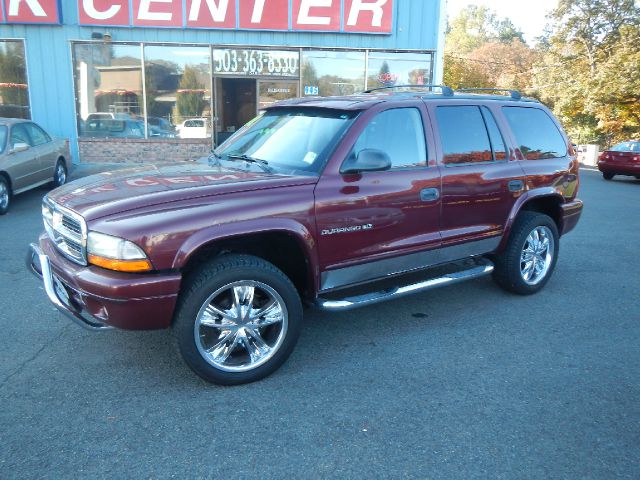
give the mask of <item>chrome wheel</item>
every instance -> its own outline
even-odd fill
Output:
[[[2,210],[6,209],[9,203],[10,197],[10,195],[8,187],[4,181],[0,181],[0,210]]]
[[[520,271],[522,278],[527,285],[536,285],[543,280],[548,273],[552,265],[555,251],[555,244],[554,237],[550,229],[545,226],[537,226],[530,233],[525,240],[521,255],[520,264]]]
[[[256,368],[270,360],[280,348],[285,338],[288,327],[288,313],[283,299],[273,288],[261,282],[248,280],[241,280],[223,286],[210,295],[200,308],[194,326],[195,343],[200,354],[205,361],[217,369],[227,372],[245,372]]]
[[[65,184],[66,182],[67,174],[66,169],[63,163],[59,162],[56,167],[56,169],[54,179],[55,185],[60,186]]]

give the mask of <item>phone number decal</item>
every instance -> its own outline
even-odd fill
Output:
[[[299,77],[299,52],[287,51],[244,49],[216,49],[214,52],[214,70],[216,74],[225,74],[255,76]]]

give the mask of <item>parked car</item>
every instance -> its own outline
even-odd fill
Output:
[[[0,118],[0,216],[8,212],[13,196],[36,187],[49,183],[55,188],[66,183],[68,171],[71,165],[71,158],[67,140],[53,138],[34,122],[20,119]]]
[[[93,118],[86,121],[82,132],[84,136],[93,137],[133,138],[145,138],[144,127],[144,123],[138,120],[129,118],[123,119],[97,118]]]
[[[635,176],[635,178],[640,179],[640,141],[628,141],[622,142],[607,150],[601,153],[598,162],[598,168],[602,173],[605,180],[610,180],[616,175],[622,175]]]
[[[490,274],[507,291],[525,295],[538,292],[549,280],[557,263],[560,237],[575,228],[583,208],[577,197],[579,166],[562,128],[549,110],[537,101],[511,96],[456,93],[446,87],[441,94],[426,91],[395,93],[390,90],[345,97],[296,99],[273,105],[218,148],[206,164],[189,163],[141,168],[88,177],[48,194],[42,205],[46,230],[30,248],[29,268],[42,277],[46,294],[57,308],[79,324],[96,331],[115,327],[134,331],[173,327],[184,360],[198,375],[211,382],[230,385],[259,380],[276,370],[292,352],[302,328],[303,302],[334,313]]]
[[[174,125],[170,122],[162,117],[148,116],[147,119],[149,131],[149,137],[173,138],[177,137],[176,130]]]
[[[178,134],[179,138],[208,138],[209,134],[207,126],[208,124],[208,119],[204,118],[197,118],[185,120],[180,124],[176,127]]]

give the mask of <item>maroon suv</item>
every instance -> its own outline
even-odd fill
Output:
[[[185,362],[201,377],[223,385],[255,381],[275,371],[291,353],[301,330],[304,303],[329,311],[349,309],[492,273],[498,285],[518,294],[534,294],[548,282],[558,258],[560,236],[575,228],[583,207],[578,198],[578,162],[562,128],[547,108],[514,92],[508,96],[456,93],[445,87],[442,92],[386,90],[345,97],[297,99],[274,105],[235,134],[204,162],[148,167],[90,176],[49,193],[42,202],[45,232],[29,250],[28,266],[43,278],[46,293],[57,308],[82,325],[97,331],[113,327],[135,330],[173,327]]]

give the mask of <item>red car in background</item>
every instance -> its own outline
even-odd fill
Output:
[[[640,179],[640,141],[626,141],[616,145],[609,150],[602,152],[599,158],[598,167],[602,173],[605,180],[611,180],[616,175],[624,175],[635,176],[635,178]]]

